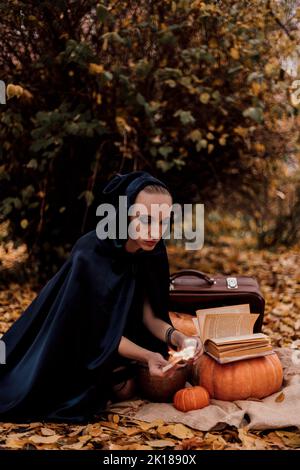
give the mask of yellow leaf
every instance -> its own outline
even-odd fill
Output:
[[[256,435],[248,434],[248,433],[246,428],[242,428],[238,429],[238,436],[241,441],[243,445],[246,449],[256,449],[264,447],[264,448],[267,447],[267,444],[259,440]]]
[[[224,82],[222,79],[218,78],[214,80],[212,84],[214,86],[221,86],[225,83]]]
[[[53,435],[45,436],[35,435],[31,436],[27,439],[30,441],[37,444],[47,444],[56,443],[59,438],[61,438],[61,436],[57,434]]]
[[[279,402],[279,403],[283,401],[284,401],[285,397],[285,396],[284,392],[282,392],[278,395],[277,396],[275,400],[275,402]]]
[[[157,448],[164,447],[171,447],[175,446],[175,442],[171,440],[153,440],[151,441],[147,441],[146,444],[152,447],[159,447]]]
[[[164,426],[159,426],[156,430],[157,433],[161,435],[164,435],[170,433],[170,431],[173,425],[162,425]]]
[[[187,428],[185,425],[181,424],[176,424],[172,426],[171,425],[170,434],[180,439],[185,439],[194,437],[194,434],[191,429]]]
[[[248,133],[248,129],[246,128],[244,128],[239,126],[235,128],[234,127],[234,132],[242,137],[246,137]]]
[[[124,427],[119,427],[119,431],[122,432],[128,436],[133,436],[139,434],[143,432],[140,428],[134,427],[130,427],[122,426]]]
[[[226,144],[226,142],[228,134],[222,134],[220,138],[218,140],[219,144],[223,146],[227,145]]]
[[[230,51],[230,55],[233,59],[237,60],[241,57],[240,56],[238,49],[234,48],[231,48]]]
[[[210,48],[214,48],[212,49],[218,48],[218,43],[216,39],[217,38],[214,38],[210,39],[208,44]]]
[[[12,437],[8,437],[5,442],[5,446],[8,448],[15,449],[22,449],[25,444],[26,444],[27,440],[23,440],[16,438]]]
[[[16,85],[15,88],[16,96],[20,97],[21,96],[23,95],[24,91],[23,87],[19,86],[21,85]]]
[[[47,428],[41,428],[40,431],[43,436],[51,436],[56,434],[56,433],[53,429]]]
[[[9,99],[15,96],[20,97],[23,93],[23,89],[22,87],[18,85],[8,84],[7,87],[7,95],[8,99]]]
[[[209,144],[208,147],[208,152],[209,154],[213,151],[214,147],[214,145],[213,144]]]
[[[90,63],[89,66],[89,73],[94,74],[102,74],[104,70],[104,69],[103,65],[96,64],[94,63]]]
[[[131,130],[131,128],[126,121],[125,118],[121,117],[122,116],[117,116],[115,119],[116,124],[120,132],[125,132],[123,131],[130,132]]]
[[[118,429],[118,424],[116,423],[111,422],[107,421],[101,421],[101,425],[103,428]]]
[[[299,448],[300,446],[300,434],[295,432],[285,431],[275,431],[276,435],[278,435],[282,440],[286,446],[294,448]]]
[[[254,148],[255,146],[255,150],[259,153],[265,153],[265,145],[261,143],[255,143]]]
[[[109,445],[109,450],[151,450],[152,448],[146,445],[139,444],[137,443],[121,445],[115,444],[113,444],[113,443]]]
[[[275,65],[271,63],[267,63],[264,68],[265,72],[267,76],[272,76],[273,74],[276,70],[277,69]]]
[[[118,415],[114,414],[113,417],[113,422],[115,423],[119,423],[120,419],[120,417]]]
[[[203,443],[204,444],[213,450],[223,450],[226,445],[226,441],[219,435],[214,435],[208,432],[205,436]]]
[[[137,423],[143,431],[147,431],[152,428],[162,426],[164,425],[164,421],[162,419],[158,419],[149,423],[143,422],[137,422]]]
[[[201,94],[199,100],[200,98],[200,102],[204,104],[207,104],[209,102],[210,98],[210,97],[209,93],[205,92]]]
[[[22,219],[20,223],[21,227],[24,229],[26,229],[29,223],[27,219]]]
[[[258,96],[258,95],[261,91],[261,86],[258,82],[254,81],[253,81],[251,86],[253,94],[256,96]]]

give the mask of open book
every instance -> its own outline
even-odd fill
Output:
[[[253,333],[254,325],[259,315],[255,313],[250,313],[250,306],[247,304],[238,305],[205,309],[197,309],[195,318],[188,314],[182,314],[175,312],[170,312],[170,318],[174,327],[180,329],[179,324],[181,322],[180,326],[185,325],[185,329],[193,330],[195,335],[199,336],[204,345],[205,352],[220,363],[226,363],[248,358],[263,356],[273,352],[269,337],[262,333]]]

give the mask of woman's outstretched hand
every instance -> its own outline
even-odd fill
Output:
[[[177,347],[177,351],[179,351],[190,345],[189,343],[192,338],[196,342],[196,347],[194,357],[187,361],[187,362],[194,363],[197,361],[204,352],[204,349],[203,344],[199,337],[195,336],[189,336],[185,335],[177,330],[173,332],[172,337],[172,344],[173,344]]]
[[[148,360],[148,364],[149,372],[151,376],[163,377],[167,377],[172,375],[173,373],[177,368],[177,364],[175,365],[170,369],[166,371],[161,370],[163,367],[170,364],[160,353],[157,353],[153,352],[149,358]]]

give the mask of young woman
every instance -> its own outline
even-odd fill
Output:
[[[166,185],[146,172],[137,171],[123,175],[117,174],[103,189],[103,202],[109,203],[115,208],[114,217],[110,219],[116,229],[115,237],[98,238],[98,227],[79,238],[73,247],[69,257],[57,273],[51,278],[38,295],[2,338],[6,347],[6,364],[0,366],[0,421],[19,421],[46,420],[70,422],[86,422],[105,409],[108,401],[112,399],[117,382],[125,383],[129,375],[117,378],[115,371],[128,371],[135,362],[147,363],[151,375],[164,376],[162,369],[167,363],[166,357],[169,344],[178,349],[183,348],[187,337],[171,327],[168,314],[169,268],[163,233],[169,222],[172,205],[172,198]],[[128,210],[135,202],[143,204],[141,211],[134,215],[124,214],[119,203],[119,196],[125,196]],[[127,235],[124,239],[119,237],[120,219],[126,216]],[[154,216],[151,210],[153,204],[164,204],[162,211]],[[202,352],[202,343],[198,340],[195,361]],[[156,225],[155,238],[150,235],[152,226]],[[133,237],[129,228],[135,229],[139,237]],[[166,375],[172,374],[173,368]]]

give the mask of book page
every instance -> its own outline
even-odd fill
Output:
[[[221,338],[214,338],[213,341],[216,345],[224,345],[229,343],[231,344],[238,343],[236,344],[241,344],[245,342],[250,343],[255,343],[258,341],[266,340],[269,341],[269,337],[263,333],[252,333],[254,334],[250,334],[235,336],[229,336],[225,338],[219,337]]]
[[[210,308],[204,309],[200,309],[196,310],[197,317],[199,315],[211,313],[243,313],[247,314],[248,312],[250,315],[250,305],[248,304],[238,304],[240,305],[235,305],[219,307]]]
[[[198,319],[195,317],[192,319],[194,324],[195,328],[196,331],[198,336],[201,337],[201,334],[199,326]]]
[[[214,359],[218,362],[222,364],[227,363],[233,362],[241,360],[253,358],[258,357],[266,356],[270,354],[274,354],[274,351],[272,350],[268,351],[265,351],[265,352],[249,354],[240,356],[224,357],[220,358],[216,357],[209,352],[207,350],[207,354],[208,354]]]
[[[227,305],[223,307],[202,308],[201,308],[197,310],[196,311],[197,314],[202,315],[202,313],[250,313],[250,305],[248,304],[240,304],[238,305]]]
[[[219,357],[227,357],[238,356],[256,353],[264,352],[273,350],[271,344],[265,344],[267,345],[263,345],[260,347],[256,346],[241,348],[233,350],[225,351],[219,351],[218,354]]]
[[[202,338],[202,334],[204,322],[203,316],[204,317],[208,314],[224,314],[228,313],[233,314],[250,314],[250,305],[248,304],[239,304],[237,305],[232,305],[220,307],[216,307],[196,310],[196,314],[199,326],[197,329],[198,333],[200,331],[199,335],[201,339]]]
[[[224,313],[222,314],[210,314],[204,315],[199,318],[199,326],[203,343],[209,338],[221,338],[231,336],[249,335],[253,333],[254,324],[259,315],[257,314],[250,314]]]

